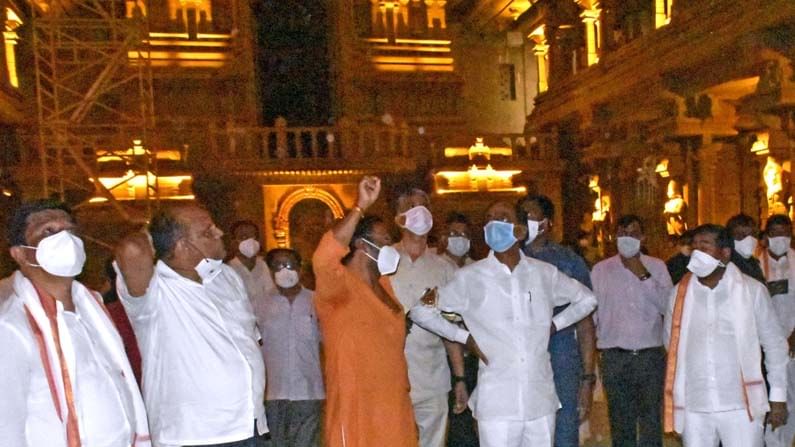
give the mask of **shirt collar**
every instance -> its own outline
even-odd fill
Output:
[[[497,259],[494,251],[489,249],[489,255],[485,258],[486,264],[491,270],[499,270],[509,274],[512,274],[511,270],[506,265],[502,263]],[[517,267],[531,258],[525,255],[522,249],[519,250],[520,256],[520,260]],[[513,270],[516,271],[516,269]]]
[[[183,276],[174,270],[163,261],[158,259],[156,266],[156,272],[166,279],[175,279],[183,281],[190,284],[201,287],[205,284],[198,282],[194,281]]]

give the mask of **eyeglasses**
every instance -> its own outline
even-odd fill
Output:
[[[271,268],[274,272],[277,271],[287,268],[285,269],[296,271],[300,269],[300,265],[299,263],[291,262],[280,262],[272,265]]]

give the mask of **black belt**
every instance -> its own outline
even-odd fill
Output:
[[[663,346],[656,346],[658,347],[653,347],[634,350],[625,349],[616,347],[612,348],[603,349],[602,352],[611,352],[616,353],[629,354],[635,356],[646,353],[656,351],[664,350]]]

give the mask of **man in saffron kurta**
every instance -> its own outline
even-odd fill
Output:
[[[376,218],[361,219],[364,209],[375,201],[380,190],[380,180],[368,176],[360,183],[358,204],[335,229],[323,237],[313,257],[317,288],[315,302],[323,336],[325,353],[326,406],[324,429],[324,446],[332,447],[417,447],[417,435],[409,392],[409,385],[404,351],[405,335],[405,317],[386,277],[363,277],[364,260],[376,265],[371,259],[387,259],[380,252],[388,247],[390,240],[385,225]],[[345,240],[352,240],[353,251],[343,264],[341,259],[350,253]],[[367,283],[372,278],[376,284]]]

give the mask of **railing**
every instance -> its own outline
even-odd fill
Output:
[[[231,121],[220,127],[217,123],[210,123],[209,130],[210,151],[216,157],[222,160],[254,160],[265,161],[295,159],[363,160],[378,157],[413,157],[409,147],[409,130],[407,125],[388,125],[364,121],[358,122],[342,119],[334,126],[288,127],[286,120],[278,118],[273,127],[237,127]]]

